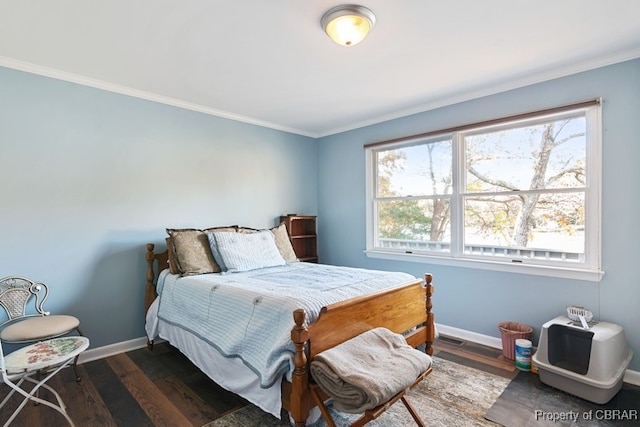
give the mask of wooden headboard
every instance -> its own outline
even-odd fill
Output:
[[[145,305],[145,309],[144,313],[146,313],[153,302],[157,295],[156,289],[157,279],[161,271],[169,267],[168,260],[168,251],[166,250],[160,253],[154,253],[155,244],[149,243],[145,246],[147,251],[145,256],[147,263],[146,286]]]

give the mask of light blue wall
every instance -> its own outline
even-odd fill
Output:
[[[144,336],[145,242],[164,244],[165,227],[204,227],[231,224],[271,228],[279,215],[289,212],[317,214],[317,143],[313,139],[211,116],[0,67],[0,276],[22,275],[48,283],[54,291],[47,302],[49,311],[79,315],[85,333],[96,347]]]
[[[565,312],[565,306],[573,304],[589,307],[600,320],[618,323],[624,327],[627,339],[635,353],[630,369],[640,371],[640,276],[638,268],[640,229],[638,222],[640,206],[640,60],[634,60],[462,103],[323,138],[319,142],[319,252],[323,262],[353,266],[406,271],[419,276],[426,272],[433,272],[435,286],[434,309],[438,323],[499,338],[498,323],[505,320],[519,321],[534,326],[536,341],[543,323]],[[602,243],[604,278],[600,283],[567,280],[426,264],[369,259],[365,255],[365,164],[363,144],[391,139],[483,120],[595,98],[603,97],[603,148]]]
[[[322,262],[411,272],[416,275],[433,272],[436,286],[434,306],[438,323],[498,337],[497,323],[512,319],[535,326],[536,337],[543,322],[563,313],[567,304],[587,305],[601,319],[623,325],[632,348],[640,355],[640,276],[636,271],[637,245],[640,240],[637,218],[640,211],[640,60],[636,60],[323,138],[319,141],[12,70],[0,68],[0,276],[20,274],[49,283],[55,291],[48,302],[49,310],[79,315],[94,348],[143,336],[144,242],[163,243],[165,227],[203,227],[234,223],[256,227],[272,226],[278,215],[287,212],[319,214],[319,251]],[[600,96],[603,100],[603,267],[606,273],[601,283],[584,282],[423,264],[368,259],[365,255],[364,144]],[[640,370],[640,356],[635,357],[630,369]]]

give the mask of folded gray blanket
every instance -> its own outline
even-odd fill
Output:
[[[421,374],[431,366],[432,361],[430,356],[408,345],[403,336],[384,328],[375,328],[337,346],[318,354],[310,364],[310,372],[320,388],[334,399],[334,408],[349,413],[360,413],[386,402],[399,392],[409,387],[416,379]]]

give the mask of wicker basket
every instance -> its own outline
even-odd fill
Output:
[[[501,333],[502,339],[502,349],[504,358],[511,360],[515,360],[515,343],[517,339],[524,339],[531,340],[533,328],[527,325],[521,323],[510,321],[500,322],[498,326]]]

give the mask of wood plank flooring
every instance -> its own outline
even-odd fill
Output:
[[[203,374],[177,350],[166,343],[159,343],[150,351],[145,348],[82,364],[78,368],[83,381],[76,383],[71,369],[65,369],[48,382],[62,397],[68,408],[68,412],[78,427],[93,426],[115,426],[200,427],[213,420],[247,405],[245,400],[221,388]],[[513,378],[517,373],[513,362],[503,358],[501,350],[442,337],[434,344],[434,354],[439,357],[508,378]],[[63,426],[67,424],[63,416],[54,410],[43,405],[28,404],[14,421],[13,426]],[[0,424],[4,423],[21,400],[14,395],[8,404],[0,412]],[[8,387],[0,384],[0,400],[6,396]],[[42,397],[51,399],[49,392],[43,391]]]

